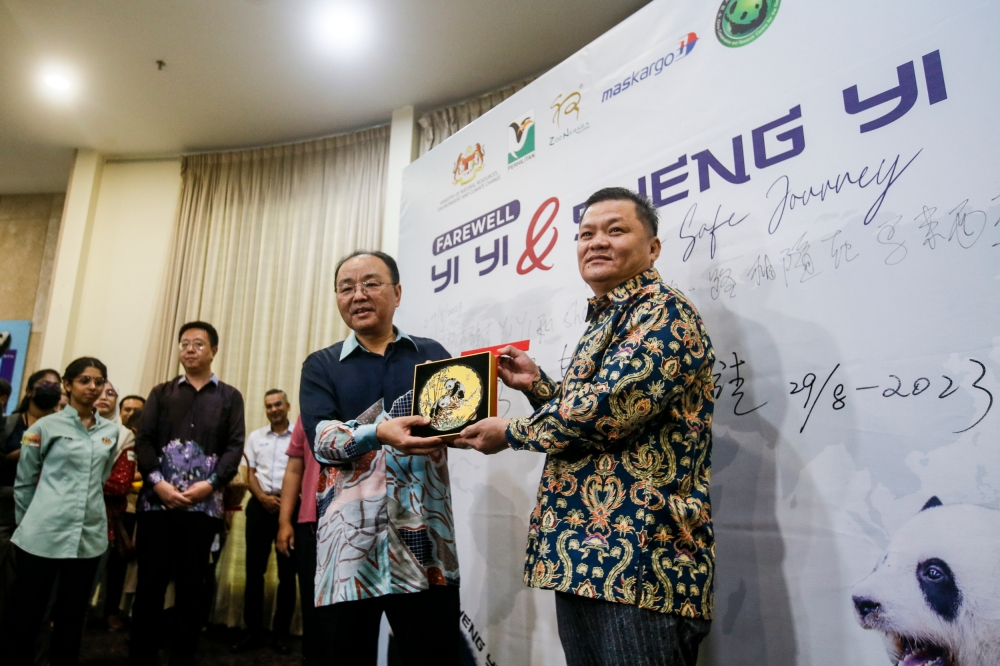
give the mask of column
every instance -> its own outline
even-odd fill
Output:
[[[104,160],[101,154],[93,150],[80,149],[77,153],[68,188],[55,259],[46,321],[41,343],[39,367],[50,367],[62,370],[71,361],[69,344],[74,338],[93,223]]]
[[[395,110],[392,114],[385,207],[381,237],[381,250],[394,257],[398,254],[399,221],[400,223],[403,169],[417,157],[419,136],[413,105]]]

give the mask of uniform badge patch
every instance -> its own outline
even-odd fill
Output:
[[[41,443],[41,435],[37,433],[25,433],[22,437],[21,444],[23,446],[40,447]]]
[[[105,446],[109,446],[112,444],[112,440],[108,437],[104,437],[103,439],[102,437],[102,441]]]

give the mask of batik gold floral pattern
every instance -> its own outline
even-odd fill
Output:
[[[663,283],[655,268],[590,301],[587,330],[579,342],[563,382],[555,383],[543,371],[526,394],[536,410],[532,416],[512,419],[506,435],[510,446],[548,454],[535,508],[530,518],[525,579],[528,585],[708,620],[713,616],[714,543],[709,494],[714,354],[704,325],[694,306],[679,292]]]

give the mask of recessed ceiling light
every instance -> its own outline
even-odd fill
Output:
[[[58,91],[68,91],[71,87],[71,83],[66,77],[52,74],[54,75],[49,75],[44,78],[44,83],[51,88]]]
[[[53,101],[66,102],[75,98],[78,88],[78,80],[70,68],[57,65],[49,65],[41,69],[39,78],[41,91],[45,97]]]
[[[315,42],[321,50],[346,55],[356,53],[367,40],[369,31],[369,22],[359,3],[334,2],[336,3],[324,3],[318,6],[311,23],[311,28]]]

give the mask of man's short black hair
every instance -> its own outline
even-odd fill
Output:
[[[635,204],[636,215],[653,237],[658,235],[658,212],[649,199],[628,188],[620,187],[607,187],[594,192],[585,203],[583,214],[595,203],[606,201],[631,201]]]
[[[201,321],[186,322],[179,330],[178,335],[178,343],[186,331],[193,329],[197,329],[205,331],[208,335],[211,347],[218,347],[219,341],[219,335],[215,328],[209,323]]]
[[[289,402],[288,401],[287,393],[283,390],[275,388],[272,388],[266,392],[264,397],[265,399],[271,395],[280,394],[282,395],[285,402]]]
[[[389,255],[381,251],[369,250],[357,250],[340,259],[335,268],[335,282],[343,264],[349,260],[356,257],[368,255],[376,257],[383,261],[388,269],[391,281],[393,285],[399,284],[400,280],[398,267],[395,260]]]
[[[123,404],[129,400],[139,400],[144,406],[146,400],[143,396],[133,394],[129,394],[119,400],[119,405]]]
[[[4,378],[0,378],[0,398],[9,398],[12,393],[12,387],[10,383]]]

